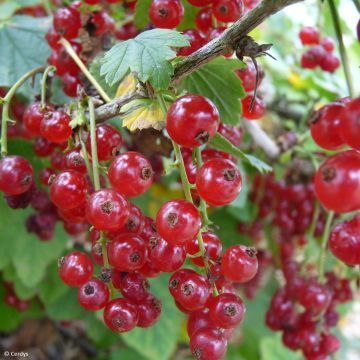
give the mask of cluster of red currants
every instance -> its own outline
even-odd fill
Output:
[[[321,39],[320,38],[319,30],[317,28],[309,26],[304,26],[301,30],[299,34],[300,39],[303,45],[313,46],[303,54],[301,58],[301,67],[309,69],[316,69],[314,68],[319,67],[324,71],[332,73],[340,66],[340,61],[338,57],[333,54],[335,46],[334,42],[332,38],[328,37]]]
[[[330,359],[330,355],[336,352],[340,347],[340,341],[336,336],[330,333],[331,328],[337,325],[339,315],[336,311],[336,305],[348,302],[352,300],[352,291],[350,287],[350,283],[348,279],[340,279],[333,273],[326,273],[326,283],[321,283],[314,277],[305,277],[301,275],[298,264],[293,261],[288,261],[283,263],[283,270],[285,281],[285,286],[277,291],[272,298],[270,307],[266,315],[266,323],[268,327],[274,331],[283,331],[282,340],[284,345],[294,351],[301,350],[307,360],[311,360]]]

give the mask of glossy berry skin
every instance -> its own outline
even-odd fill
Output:
[[[194,238],[199,232],[201,225],[201,220],[199,211],[193,204],[185,200],[171,200],[163,205],[158,212],[156,220],[156,228],[160,236],[173,245],[181,245]]]
[[[219,238],[216,234],[210,232],[206,232],[202,234],[205,247],[205,252],[209,259],[213,261],[217,260],[221,254],[222,248],[221,242]],[[187,253],[193,255],[199,252],[200,250],[197,238],[193,238],[192,240],[187,242],[186,247]],[[204,261],[202,257],[195,258],[190,258],[191,262],[199,266],[203,267],[205,266]]]
[[[317,28],[310,26],[305,26],[300,30],[299,37],[303,45],[318,45],[320,42],[320,36],[319,31]]]
[[[78,35],[81,25],[80,13],[73,8],[67,7],[58,9],[54,14],[53,22],[55,31],[65,38],[69,40],[76,38]]]
[[[62,83],[62,88],[65,94],[70,97],[76,97],[78,92],[78,88],[81,83],[77,75],[72,75],[68,73],[66,73],[61,77]]]
[[[105,323],[112,331],[120,333],[127,332],[135,328],[138,322],[139,316],[138,310],[136,305],[131,301],[125,298],[116,298],[118,299],[111,300],[106,306],[103,314]]]
[[[187,29],[183,31],[183,35],[188,36],[190,40],[190,46],[185,47],[181,48],[178,52],[178,56],[187,56],[191,54],[195,51],[202,47],[205,43],[205,36],[199,31],[195,29]]]
[[[42,137],[37,137],[35,140],[33,147],[34,152],[37,156],[42,157],[47,157],[51,155],[53,153],[54,149],[54,144],[48,141]]]
[[[123,41],[136,37],[138,33],[138,30],[133,22],[130,22],[117,29],[116,28],[115,35],[118,40],[123,40]]]
[[[213,0],[186,0],[192,5],[198,7],[204,7],[208,5],[210,5],[215,1]]]
[[[77,172],[72,170],[68,170],[63,172],[56,176],[54,180],[51,185],[50,192],[50,196],[53,203],[58,207],[62,209],[69,209],[77,207],[84,203],[86,199],[86,183],[85,179],[83,175]]]
[[[137,234],[141,234],[144,229],[145,225],[145,218],[140,208],[139,208],[135,205],[131,203],[128,203],[129,214],[128,219],[125,224],[121,231],[124,232],[134,233]]]
[[[310,311],[315,315],[318,315],[327,309],[330,304],[331,298],[331,294],[325,285],[314,283],[310,283],[305,285],[305,286],[302,290],[299,295],[299,303],[306,309]]]
[[[142,275],[136,272],[132,273],[129,273],[123,277],[121,281],[121,285],[120,290],[122,295],[127,298],[137,303],[144,301],[149,295],[150,285],[146,278]]]
[[[173,272],[177,270],[184,264],[186,257],[186,252],[183,246],[173,245],[168,242],[159,236],[155,236],[150,239],[149,250],[149,258],[154,266],[159,270],[165,272]]]
[[[153,180],[153,170],[149,161],[140,153],[131,151],[121,154],[114,159],[109,168],[108,175],[112,187],[124,195],[130,197],[138,196],[146,192],[152,184]]]
[[[345,221],[335,226],[331,231],[329,239],[329,247],[334,256],[348,265],[351,266],[360,265],[360,219],[358,215],[355,218],[349,221]]]
[[[117,154],[120,148],[123,144],[123,140],[121,135],[118,130],[107,124],[100,124],[96,126],[96,136],[98,156],[99,161],[106,161],[114,158]],[[90,135],[86,143],[86,147],[90,155],[91,153],[91,146]]]
[[[145,264],[147,257],[147,249],[143,240],[138,236],[134,234],[122,234],[113,239],[108,248],[108,253],[109,263],[117,270],[126,272],[138,270]]]
[[[202,328],[211,326],[215,326],[210,318],[209,314],[209,310],[207,308],[203,308],[203,309],[191,312],[188,319],[187,326],[187,332],[190,339],[192,335],[198,330]]]
[[[209,141],[215,134],[219,126],[219,112],[213,103],[208,99],[202,96],[196,95],[186,95],[176,100],[170,108],[167,115],[166,128],[173,141],[182,146],[189,148],[197,147]]]
[[[57,50],[61,47],[61,44],[59,42],[59,41],[61,38],[60,34],[58,34],[54,28],[50,28],[46,34],[45,37],[49,45],[52,49]]]
[[[79,287],[81,286],[90,280],[93,274],[93,264],[91,260],[85,253],[79,252],[72,252],[59,260],[59,273],[60,277],[65,284],[71,287]]]
[[[78,289],[78,293],[77,295],[79,304],[84,308],[89,311],[97,311],[105,307],[109,300],[110,295],[109,290],[106,284],[99,279],[93,278],[84,284]]]
[[[226,278],[233,282],[238,283],[242,283],[246,282],[250,280],[256,275],[258,268],[258,261],[256,255],[256,251],[243,245],[234,245],[227,249],[224,254],[222,258],[221,265],[222,272]]]
[[[26,110],[23,116],[23,123],[26,129],[33,135],[40,135],[40,129],[41,123],[43,119],[48,112],[53,112],[55,108],[51,105],[46,104],[43,110],[40,102],[36,102],[32,104],[26,109]]]
[[[197,360],[222,360],[226,352],[227,346],[227,342],[220,331],[220,330],[214,327],[206,327],[198,330],[191,336],[190,341],[190,348],[193,355]]]
[[[129,214],[128,203],[126,199],[120,194],[114,190],[110,189],[101,189],[92,194],[88,199],[86,205],[86,217],[89,223],[93,225],[96,229],[106,231],[112,231],[121,229],[125,224],[128,219]]]
[[[72,223],[83,223],[85,220],[85,204],[81,204],[80,206],[74,208],[68,209],[60,209],[59,211],[59,215],[66,221]]]
[[[240,172],[237,167],[232,161],[223,159],[213,159],[206,162],[198,171],[196,177],[196,186],[199,194],[210,206],[222,206],[231,203],[237,197],[241,190],[242,180]]]
[[[243,302],[240,297],[234,294],[228,293],[224,293],[210,299],[209,304],[209,315],[211,319],[215,325],[221,328],[228,329],[236,327],[242,320],[244,316],[245,311],[245,307]]]
[[[91,23],[95,28],[94,36],[101,36],[106,33],[111,33],[115,31],[115,22],[113,18],[111,17],[107,11],[102,10],[100,11],[96,11],[92,13]]]
[[[222,135],[234,145],[238,147],[240,146],[243,136],[243,130],[241,127],[229,125],[222,123],[220,123],[220,125],[218,129],[218,132]],[[210,149],[205,149],[208,150]]]
[[[338,213],[342,213],[354,211],[360,209],[360,154],[354,150],[343,151],[330,157],[322,163],[315,176],[315,189],[317,197],[323,206]]]
[[[150,327],[155,324],[160,317],[162,309],[162,302],[157,299],[153,296],[151,294],[148,298],[137,305],[139,314],[139,320],[137,326],[142,328],[146,328]]]
[[[251,102],[253,97],[252,95],[248,95],[243,99],[241,100],[242,104],[242,115],[245,119],[250,120],[257,120],[264,116],[264,115],[266,111],[266,106],[263,100],[258,97],[255,97],[252,108],[250,110]]]
[[[41,122],[40,131],[42,136],[49,141],[55,143],[62,143],[67,141],[70,137],[72,133],[72,129],[70,125],[71,118],[68,114],[62,111],[56,111],[47,113]]]
[[[12,155],[4,157],[0,161],[0,191],[4,192],[7,195],[18,195],[24,193],[29,190],[32,186],[34,181],[34,174],[33,169],[31,165],[28,160],[20,156]]]
[[[326,52],[326,51],[322,46],[318,45],[313,47],[302,55],[301,62],[301,67],[309,69],[313,69],[320,65],[322,62],[327,53]]]
[[[251,92],[255,90],[256,86],[256,69],[252,61],[247,61],[246,64],[246,68],[237,70],[236,71],[237,76],[241,79],[243,87],[246,92]],[[261,81],[261,76],[262,72],[259,68],[260,75],[259,73],[259,84]]]
[[[171,294],[177,302],[181,304],[185,308],[192,311],[197,310],[203,308],[209,299],[211,295],[211,285],[209,281],[203,276],[190,269],[181,269],[176,272],[170,277],[169,282],[169,289]]]
[[[327,52],[332,52],[334,50],[335,46],[334,40],[330,37],[326,37],[321,40],[321,44]]]
[[[49,184],[49,179],[53,176],[51,175],[55,175],[55,173],[53,169],[49,168],[45,168],[41,170],[40,169],[39,175],[39,179],[41,183],[42,184],[46,186]]]
[[[343,110],[340,115],[341,124],[340,125],[340,130],[342,139],[346,142],[346,144],[355,149],[360,150],[360,124],[359,120],[360,116],[360,97],[353,100],[347,104]]]
[[[195,22],[198,29],[205,32],[210,30],[213,24],[212,21],[212,9],[210,8],[205,8],[201,10],[200,10],[196,16]]]
[[[78,149],[73,149],[75,150],[71,150],[66,153],[65,153],[63,161],[64,169],[78,171],[79,173],[86,174],[87,170],[85,160],[81,153],[82,152]]]
[[[340,113],[343,109],[344,105],[339,102],[334,102],[326,105],[317,111],[312,114],[309,119],[310,130],[312,137],[317,144],[321,147],[325,149],[332,150],[336,150],[340,148],[344,145],[344,141],[341,136],[340,131],[341,124]]]
[[[234,22],[238,20],[243,14],[244,6],[242,0],[214,0],[212,7],[213,14],[218,21],[227,23],[228,22]]]
[[[151,21],[155,27],[162,28],[172,29],[177,27],[183,19],[184,13],[184,8],[182,4],[179,0],[153,0],[149,12],[149,16]]]
[[[320,68],[324,71],[332,73],[336,71],[339,68],[340,64],[340,59],[336,56],[330,53],[326,53],[319,65],[320,65]]]

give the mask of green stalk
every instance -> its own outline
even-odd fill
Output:
[[[93,86],[94,86],[101,96],[106,102],[110,102],[111,98],[109,97],[101,86],[98,82],[89,71],[85,65],[74,50],[71,45],[66,39],[62,38],[59,42],[64,46],[64,47],[67,52],[79,67],[83,73],[87,78]]]
[[[11,121],[9,117],[9,107],[12,99],[16,92],[25,82],[27,80],[32,77],[36,74],[44,71],[44,67],[38,67],[24,74],[9,90],[6,95],[1,101],[3,105],[2,115],[1,128],[1,155],[6,156],[8,152],[7,143],[7,125]]]
[[[324,271],[326,256],[326,248],[331,229],[331,225],[334,217],[334,212],[330,210],[327,215],[325,227],[321,243],[321,250],[319,262],[319,266],[318,271],[319,281],[322,282],[324,281]]]
[[[56,71],[56,69],[54,66],[50,66],[46,68],[43,74],[41,85],[41,108],[43,109],[45,108],[46,94],[47,78],[50,72]]]
[[[89,110],[90,124],[90,132],[91,148],[92,166],[93,172],[94,190],[97,191],[100,189],[99,162],[98,159],[97,147],[96,136],[96,126],[95,109],[93,101],[90,97],[88,103]]]
[[[349,63],[349,61],[346,50],[343,40],[342,33],[339,16],[334,0],[328,0],[330,10],[335,31],[339,47],[340,54],[347,84],[348,90],[350,97],[354,98],[355,94],[352,79]]]

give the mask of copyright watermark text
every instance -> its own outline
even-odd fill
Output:
[[[4,353],[3,353],[5,357],[10,357],[8,358],[15,357],[21,357],[25,358],[29,356],[29,353],[25,352],[20,352],[8,351],[4,351]]]

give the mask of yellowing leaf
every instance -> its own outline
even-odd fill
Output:
[[[134,75],[130,74],[129,73],[119,85],[116,92],[116,97],[120,97],[125,95],[135,90],[136,89],[137,81]]]
[[[165,124],[166,116],[157,102],[146,99],[142,99],[133,101],[126,106],[122,108],[122,111],[128,111],[129,114],[123,117],[123,126],[128,128],[130,131],[134,131],[138,129],[153,128],[157,130],[161,130]]]
[[[295,87],[295,88],[300,89],[306,88],[308,84],[307,83],[307,82],[302,79],[297,72],[293,71],[291,71],[288,77],[288,79],[289,83]]]

